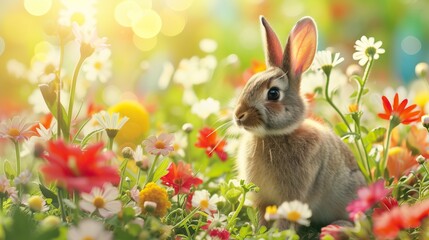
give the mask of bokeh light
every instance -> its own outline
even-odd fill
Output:
[[[163,24],[162,25],[161,31],[164,35],[169,36],[175,36],[179,34],[184,30],[186,23],[186,19],[182,14],[166,9],[160,13]]]
[[[0,39],[0,57],[2,55],[5,49],[5,42],[3,38],[1,36]]]
[[[140,18],[142,15],[142,8],[136,1],[128,0],[126,1],[120,2],[116,7],[114,12],[115,20],[121,25],[125,27],[131,27],[133,22]]]
[[[149,51],[155,47],[157,43],[157,38],[156,36],[151,38],[140,38],[139,36],[135,35],[133,37],[133,41],[135,45],[139,50],[144,51]]]
[[[417,54],[421,49],[421,43],[419,39],[411,35],[406,37],[402,40],[401,45],[402,49],[406,54],[411,55]]]
[[[51,9],[52,5],[52,0],[24,0],[24,6],[27,11],[32,15],[37,16],[41,16],[45,14]]]
[[[166,2],[168,6],[172,9],[176,11],[183,11],[187,9],[192,5],[193,1],[194,0],[167,0]]]
[[[157,12],[150,9],[143,9],[142,11],[142,15],[136,20],[132,22],[132,28],[135,34],[140,37],[143,38],[152,38],[156,36],[160,31],[162,26],[162,22],[161,18]]]

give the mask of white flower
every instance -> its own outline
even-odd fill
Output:
[[[121,129],[124,125],[129,119],[129,118],[125,116],[121,118],[120,117],[119,113],[115,113],[117,112],[111,114],[105,111],[101,111],[101,112],[94,114],[93,116],[100,125],[105,129],[113,130],[117,130]]]
[[[381,49],[382,41],[377,41],[376,43],[374,37],[367,38],[366,36],[362,36],[361,39],[356,41],[355,44],[357,44],[353,47],[355,47],[356,51],[353,55],[353,60],[358,60],[360,65],[363,66],[368,62],[370,57],[374,59],[378,59],[379,58],[379,54],[381,54],[385,53],[385,51],[382,47]]]
[[[80,27],[75,23],[71,24],[73,25],[72,30],[74,34],[76,42],[80,45],[81,53],[81,54],[85,54],[86,57],[90,56],[97,49],[102,49],[109,46],[110,45],[106,44],[107,38],[103,37],[103,38],[98,37],[98,35],[95,27]]]
[[[32,211],[37,212],[44,212],[48,210],[50,210],[49,209],[44,198],[38,195],[31,196],[29,197],[28,195],[24,195],[22,201],[23,204],[29,207]]]
[[[103,49],[98,52],[94,53],[92,56],[87,59],[82,67],[82,71],[86,73],[85,75],[87,80],[91,81],[95,81],[98,80],[103,83],[107,82],[107,81],[112,75],[111,69],[112,65],[111,61],[110,60],[111,50],[106,48],[107,49]]]
[[[96,27],[96,19],[95,17],[96,13],[96,9],[94,5],[96,1],[92,0],[61,0],[66,9],[61,9],[59,12],[59,17],[58,22],[60,25],[70,27],[74,23],[75,23],[81,26],[90,27]]]
[[[82,193],[82,200],[79,204],[82,210],[92,213],[96,211],[103,217],[106,218],[111,216],[120,212],[122,206],[121,201],[117,200],[119,193],[118,189],[110,184],[104,184],[102,189],[96,187],[92,188],[91,193]]]
[[[25,185],[29,183],[31,179],[32,175],[32,173],[27,169],[26,169],[17,176],[14,180],[15,185],[19,185],[20,184]]]
[[[25,78],[27,73],[27,69],[25,65],[17,60],[15,59],[9,59],[11,60],[7,61],[6,67],[9,74],[10,74],[16,78]]]
[[[103,224],[94,220],[90,219],[86,219],[79,222],[78,226],[71,226],[67,234],[67,239],[70,240],[80,240],[84,239],[99,240],[109,240],[113,239],[113,233],[105,230]]]
[[[208,99],[204,99],[192,105],[192,107],[191,111],[198,116],[203,119],[207,119],[209,115],[219,112],[220,108],[220,104],[219,101],[215,100],[212,98],[206,98]]]
[[[312,66],[314,70],[321,70],[328,74],[327,71],[329,71],[329,75],[331,70],[331,69],[345,60],[342,56],[341,58],[339,53],[335,53],[333,60],[331,51],[326,50],[322,51],[318,51],[316,55]]]
[[[207,222],[210,223],[208,228],[211,229],[219,227],[223,228],[227,226],[227,216],[223,214],[219,213],[214,213],[213,215],[209,215],[207,218]]]
[[[267,206],[265,211],[264,218],[266,221],[270,221],[279,219],[279,216],[277,206],[273,205],[275,206]]]
[[[279,207],[277,211],[279,218],[282,218],[288,220],[288,221],[298,223],[298,224],[308,226],[310,223],[308,219],[311,217],[312,213],[308,205],[297,200],[295,200],[291,202],[283,202]]]
[[[217,49],[218,45],[216,41],[212,39],[202,39],[199,44],[200,49],[205,52],[207,53],[211,53],[215,51]]]
[[[174,139],[173,143],[174,153],[175,153],[180,156],[183,157],[185,156],[185,151],[188,145],[188,139],[187,135],[180,131],[175,133],[174,134]]]
[[[219,197],[215,196],[211,198],[210,197],[210,193],[206,190],[196,190],[192,199],[192,206],[194,207],[198,207],[203,211],[210,213],[213,211],[217,211],[217,205],[216,205],[219,200]]]
[[[44,47],[48,50],[41,52],[33,58],[30,70],[28,72],[28,80],[32,83],[48,83],[56,78],[56,73],[59,67],[60,51],[57,47],[52,45],[48,44]],[[63,77],[65,72],[61,70],[61,77]]]

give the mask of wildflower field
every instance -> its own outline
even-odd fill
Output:
[[[305,1],[151,0],[1,0],[0,5],[0,239],[86,239],[217,239],[429,239],[429,48],[428,15],[421,12],[429,7],[429,3],[422,0],[366,1]],[[356,196],[346,205],[347,217],[323,226],[313,226],[314,208],[298,196],[268,206],[262,211],[254,206],[257,193],[275,193],[276,186],[259,185],[239,177],[237,159],[240,152],[256,151],[257,146],[243,146],[242,137],[248,129],[241,124],[245,116],[237,111],[244,105],[240,98],[242,90],[254,86],[245,84],[257,73],[273,71],[270,49],[264,52],[264,21],[269,21],[286,53],[296,51],[293,47],[285,47],[286,41],[298,38],[293,34],[303,21],[317,25],[317,50],[314,57],[307,53],[308,70],[302,73],[299,89],[306,102],[305,116],[332,130],[352,152],[365,183],[355,191]],[[265,93],[268,106],[285,97],[281,89],[274,87]],[[268,146],[267,164],[273,160],[271,150],[277,146]],[[298,181],[285,174],[282,181]]]

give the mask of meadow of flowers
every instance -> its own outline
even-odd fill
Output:
[[[303,75],[301,90],[308,102],[308,116],[330,126],[350,147],[368,184],[357,191],[357,198],[347,206],[350,224],[346,226],[332,224],[319,229],[311,229],[311,211],[306,203],[293,199],[278,206],[268,206],[264,217],[273,227],[260,226],[257,210],[252,206],[251,194],[259,190],[258,186],[237,178],[235,159],[242,130],[234,125],[232,116],[237,97],[247,79],[255,73],[265,70],[263,60],[255,60],[238,76],[223,70],[239,61],[240,56],[232,53],[222,60],[211,54],[219,47],[213,39],[202,39],[199,46],[204,55],[180,59],[176,67],[164,62],[161,76],[153,80],[158,91],[145,93],[145,98],[139,98],[139,93],[123,95],[114,102],[108,97],[116,94],[108,85],[112,75],[112,60],[114,45],[108,38],[99,35],[95,18],[97,4],[95,0],[74,2],[63,0],[57,20],[42,45],[43,57],[37,56],[28,64],[11,58],[7,64],[8,75],[27,80],[33,92],[28,96],[29,106],[13,114],[1,115],[0,134],[0,239],[273,239],[338,239],[429,239],[429,169],[429,64],[422,62],[415,66],[415,78],[409,86],[378,88],[371,84],[371,71],[378,68],[378,59],[390,57],[389,49],[384,47],[382,40],[367,36],[359,37],[353,45],[354,53],[347,57],[330,48],[318,51],[311,69]],[[140,16],[133,1],[125,1],[114,13],[120,15],[129,3],[127,16],[122,23],[144,39],[148,39],[156,20],[149,26],[140,22],[140,18],[157,19],[147,5]],[[292,223],[290,229],[277,229],[277,222],[284,219]],[[354,63],[345,67],[344,57]],[[105,96],[99,97],[101,88]],[[134,18],[136,25],[129,25]]]

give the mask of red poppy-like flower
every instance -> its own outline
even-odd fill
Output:
[[[418,106],[415,104],[411,105],[407,107],[406,106],[408,102],[408,98],[403,100],[399,104],[399,98],[397,92],[394,97],[393,106],[385,96],[382,96],[383,105],[385,112],[383,113],[379,113],[378,116],[383,119],[388,120],[390,120],[392,116],[397,118],[399,121],[398,123],[408,124],[419,120],[421,115],[421,111],[420,110],[416,110],[414,109]]]
[[[198,140],[195,146],[199,148],[203,148],[206,150],[206,154],[210,157],[212,157],[213,153],[215,152],[222,161],[225,161],[228,157],[226,151],[225,153],[224,148],[226,145],[226,141],[221,139],[219,141],[216,131],[212,128],[206,127],[202,129],[199,132]]]
[[[334,240],[338,240],[347,239],[349,238],[342,232],[343,227],[338,225],[332,224],[329,225],[324,227],[323,227],[320,234],[319,239],[323,239],[327,236],[330,235]]]
[[[225,229],[219,228],[215,228],[211,230],[210,229],[209,236],[212,237],[214,239],[225,240],[229,240],[230,238],[230,233]]]
[[[400,230],[405,229],[412,228],[416,228],[420,226],[423,219],[428,217],[429,209],[429,200],[424,202],[418,203],[412,206],[405,205],[399,206],[394,207],[391,211],[386,211],[381,214],[373,216],[374,227],[373,228],[374,233],[378,238],[383,239],[392,239],[396,238]]]
[[[384,187],[384,180],[380,180],[367,187],[360,188],[357,193],[359,198],[349,203],[346,209],[349,213],[350,219],[355,219],[356,214],[367,211],[374,205],[386,197],[389,192],[389,190]]]
[[[374,208],[373,215],[374,216],[380,215],[381,214],[387,211],[390,211],[399,205],[396,199],[392,197],[385,197],[379,202],[379,206],[378,208]]]
[[[193,176],[191,165],[183,162],[180,162],[176,165],[173,161],[168,168],[168,172],[165,176],[161,177],[162,183],[167,186],[173,187],[176,195],[180,193],[189,194],[191,186],[197,186],[203,182],[200,178]]]
[[[72,145],[68,145],[61,140],[48,142],[48,152],[42,156],[47,162],[41,166],[41,171],[44,175],[47,182],[57,181],[58,186],[68,189],[69,191],[76,190],[80,192],[90,192],[93,187],[102,187],[104,183],[110,182],[116,186],[119,182],[120,178],[118,168],[108,165],[108,160],[113,157],[113,152],[102,152],[103,144],[101,143],[90,145],[85,149],[83,150],[78,146]]]

